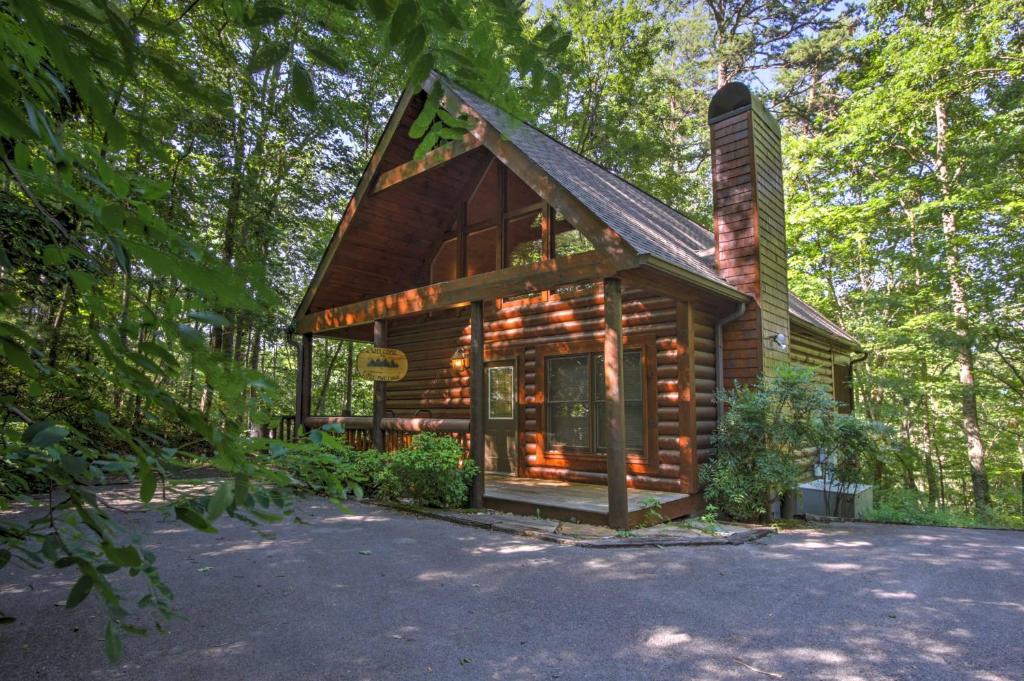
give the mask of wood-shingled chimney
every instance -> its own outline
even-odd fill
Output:
[[[777,121],[747,87],[739,83],[729,83],[715,93],[708,108],[711,133],[715,258],[716,269],[723,278],[755,300],[744,315],[726,327],[723,335],[725,387],[731,387],[737,382],[752,383],[761,372],[771,376],[780,363],[788,361],[789,319],[787,260],[782,173],[781,131]]]

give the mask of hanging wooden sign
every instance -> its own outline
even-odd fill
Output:
[[[361,350],[356,360],[356,371],[365,378],[376,381],[398,381],[405,377],[408,370],[408,361],[406,356],[401,350],[389,348],[372,347]]]

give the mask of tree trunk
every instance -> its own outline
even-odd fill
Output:
[[[48,366],[52,368],[56,367],[58,359],[62,328],[66,316],[68,305],[68,299],[71,294],[71,285],[66,283],[63,289],[60,302],[53,319],[51,326],[51,334],[50,345],[48,355]]]
[[[934,508],[938,502],[939,496],[939,486],[934,463],[934,453],[932,447],[933,440],[931,434],[931,416],[926,397],[924,405],[923,440],[921,444],[925,454],[925,469],[929,502],[930,507]]]
[[[980,431],[974,373],[974,355],[972,347],[972,327],[967,304],[967,296],[961,272],[959,249],[956,243],[957,229],[957,217],[951,205],[952,181],[946,155],[948,132],[948,120],[945,102],[940,99],[935,102],[936,134],[936,169],[944,200],[942,216],[942,231],[945,243],[947,269],[958,342],[957,359],[961,389],[961,404],[963,427],[966,436],[968,457],[970,464],[971,482],[975,507],[981,511],[990,505],[989,483],[986,468],[986,452]]]
[[[335,343],[336,347],[331,355],[324,373],[317,399],[315,413],[319,415],[324,413],[329,388],[334,369],[343,346],[341,343]]]
[[[347,349],[345,388],[345,407],[343,413],[346,416],[352,416],[352,396],[353,364],[354,343],[350,340],[346,341]]]
[[[1020,478],[1020,491],[1021,495],[1020,502],[1020,510],[1022,518],[1024,518],[1024,438],[1018,436],[1017,441],[1018,454],[1021,467]]]

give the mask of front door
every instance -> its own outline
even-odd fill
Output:
[[[515,363],[511,361],[490,362],[486,365],[487,403],[486,418],[485,471],[512,474],[517,473],[517,420]]]

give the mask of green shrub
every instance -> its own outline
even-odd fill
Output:
[[[461,445],[454,438],[422,432],[413,438],[412,447],[395,452],[390,456],[389,465],[380,475],[378,492],[381,497],[394,500],[409,499],[419,505],[445,508],[460,507],[467,505],[469,487],[478,470],[474,462],[464,459]]]
[[[271,444],[272,464],[289,475],[293,487],[301,491],[323,495],[335,500],[343,500],[350,495],[361,498],[376,487],[377,481],[386,466],[386,456],[374,450],[356,451],[342,438],[327,432],[315,430],[307,434],[306,438],[298,442],[288,444],[277,442]]]
[[[994,527],[1024,529],[1024,523],[1020,517],[991,514],[983,517],[977,516],[973,509],[943,508],[932,507],[926,494],[913,490],[898,488],[876,492],[875,507],[865,515],[865,520],[885,523],[958,527]]]
[[[773,500],[796,486],[807,470],[800,461],[808,450],[818,447],[831,454],[823,467],[825,476],[836,483],[856,482],[860,479],[861,463],[865,457],[877,456],[885,431],[873,423],[835,412],[838,404],[832,400],[824,386],[817,382],[812,369],[795,365],[782,365],[774,378],[763,377],[753,386],[742,386],[718,395],[729,407],[715,435],[716,457],[701,467],[701,477],[705,484],[704,496],[707,501],[733,518],[744,521],[766,520]]]
[[[775,378],[761,377],[754,386],[741,386],[719,394],[718,399],[728,404],[728,409],[718,428],[714,440],[718,456],[701,467],[701,478],[706,484],[704,492],[705,499],[733,518],[745,521],[765,519],[775,497],[796,485],[802,473],[797,456],[813,442],[813,422],[822,413],[834,408],[834,404],[822,388],[814,383],[813,372],[802,367],[784,366]]]

